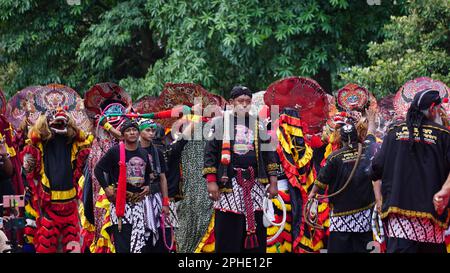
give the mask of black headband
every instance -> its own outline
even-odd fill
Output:
[[[438,91],[436,90],[429,89],[416,93],[413,100],[411,106],[414,108],[421,110],[425,110],[429,108],[432,104],[437,105],[441,104],[442,101]]]
[[[244,86],[236,86],[231,90],[231,94],[230,98],[233,99],[234,99],[242,95],[245,95],[250,97],[250,98],[252,97],[252,93],[250,89]]]
[[[136,128],[139,132],[139,126],[137,122],[133,120],[127,119],[125,121],[120,128],[121,134],[123,135],[126,129],[131,128],[129,127],[133,127]]]

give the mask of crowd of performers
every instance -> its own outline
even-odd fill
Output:
[[[442,83],[424,77],[407,83],[399,91],[387,116],[383,117],[374,97],[363,86],[347,84],[332,97],[310,78],[292,77],[275,82],[258,96],[245,86],[235,86],[229,93],[229,101],[210,94],[195,84],[167,84],[160,98],[153,98],[152,105],[133,105],[126,91],[113,83],[97,84],[87,92],[83,100],[70,88],[56,84],[32,87],[21,91],[7,103],[3,98],[0,119],[0,197],[6,197],[0,210],[3,226],[0,232],[0,252],[18,251],[44,253],[67,252],[100,253],[169,253],[173,252],[220,253],[247,253],[374,252],[445,253],[449,249],[450,146],[449,89]],[[24,204],[11,214],[9,201],[23,195]],[[22,218],[25,222],[21,227],[15,219]],[[216,107],[207,112],[208,104]],[[192,98],[201,97],[200,104]],[[262,94],[264,102],[256,100]]]

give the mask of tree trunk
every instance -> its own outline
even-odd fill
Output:
[[[315,75],[312,78],[318,82],[322,87],[326,93],[331,94],[332,94],[332,86],[331,73],[329,70],[322,68],[320,68],[319,72]]]

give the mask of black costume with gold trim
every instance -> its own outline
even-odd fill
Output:
[[[220,180],[226,171],[228,178],[234,177],[233,162],[233,153],[231,153],[231,162],[228,166],[224,166],[221,162],[222,140],[224,119],[223,117],[213,118],[210,124],[210,133],[207,137],[213,139],[208,139],[205,146],[203,176],[205,177],[209,174],[216,174],[217,178],[217,183],[221,191],[228,192],[232,189],[230,179],[228,183],[224,183]],[[267,185],[269,175],[276,176],[279,167],[273,149],[270,151],[263,151],[262,146],[264,143],[267,148],[269,146],[270,140],[266,133],[267,140],[262,140],[260,136],[261,130],[265,130],[256,117],[249,117],[249,127],[254,129],[255,147],[257,163],[256,166],[257,170],[255,175],[259,182]],[[232,138],[230,141],[231,146],[235,145]],[[234,125],[231,122],[230,127]],[[231,128],[230,131],[234,131]]]
[[[376,155],[372,163],[372,180],[382,180],[382,192],[383,198],[382,219],[393,213],[411,217],[427,218],[436,224],[444,228],[448,228],[449,216],[449,209],[447,208],[442,215],[438,216],[432,202],[434,194],[439,191],[446,180],[450,170],[450,130],[431,121],[425,120],[421,127],[421,137],[417,136],[418,128],[414,128],[415,134],[415,149],[411,149],[408,128],[405,122],[395,123],[390,127],[384,140],[381,149]]]

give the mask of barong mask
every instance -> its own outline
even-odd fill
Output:
[[[119,126],[125,121],[124,117],[120,116],[109,116],[107,115],[114,114],[125,114],[126,110],[125,106],[120,103],[112,103],[103,109],[103,114],[106,115],[107,122],[117,129],[121,127]]]
[[[341,127],[340,131],[341,141],[351,147],[358,142],[358,133],[356,128],[355,125],[351,124],[346,124]]]
[[[50,129],[53,132],[57,134],[61,134],[62,135],[67,134],[67,129],[69,121],[69,117],[67,111],[61,108],[59,108],[55,110],[50,110],[46,112],[47,121]]]

